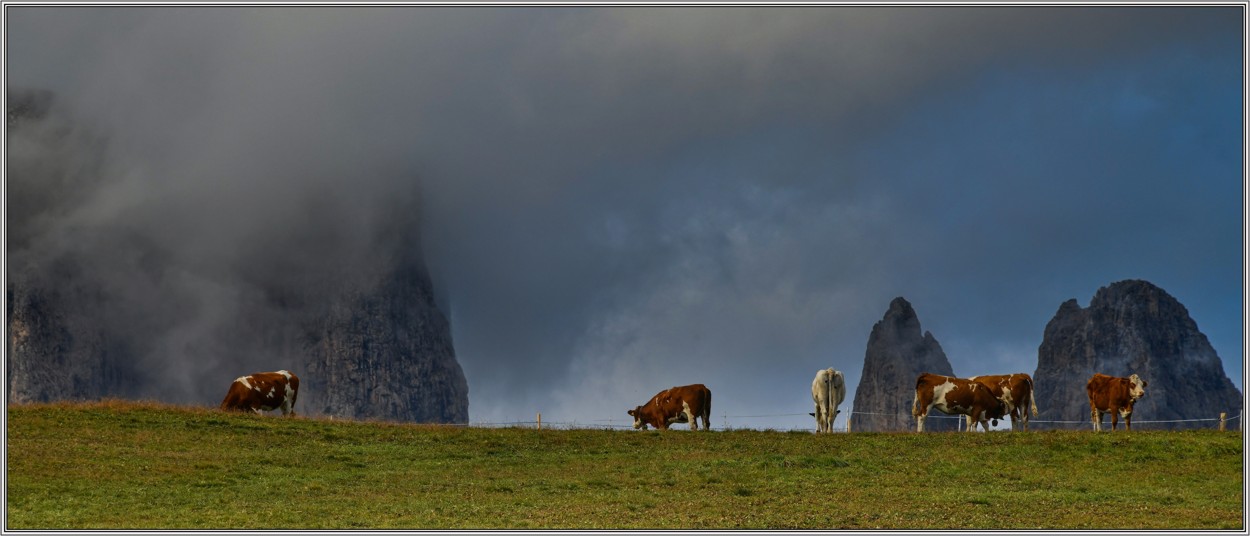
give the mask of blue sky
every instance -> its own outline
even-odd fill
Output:
[[[415,180],[423,187],[427,260],[451,317],[457,353],[468,378],[472,421],[528,420],[540,410],[548,421],[625,422],[625,411],[671,385],[700,382],[713,388],[717,426],[809,427],[809,382],[817,369],[834,366],[857,385],[869,333],[895,296],[907,298],[962,376],[1034,370],[1044,325],[1067,298],[1086,305],[1098,288],[1123,279],[1147,279],[1183,302],[1218,352],[1233,383],[1242,387],[1243,39],[1241,8],[830,7],[795,9],[543,9],[141,10],[9,9],[9,85],[45,87],[115,141],[116,187],[81,207],[101,224],[139,230],[196,259],[239,256],[238,243],[301,224],[283,217],[310,191],[353,192],[334,198],[349,212],[370,213],[370,195]],[[157,206],[192,198],[173,219]],[[727,419],[722,416],[780,414],[776,419]],[[220,213],[237,215],[226,225],[215,225]]]

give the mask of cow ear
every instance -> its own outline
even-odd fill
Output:
[[[631,409],[627,411],[627,414],[631,416],[636,416],[635,412],[636,411]]]

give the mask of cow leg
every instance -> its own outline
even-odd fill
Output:
[[[1130,431],[1130,424],[1131,412],[1126,412],[1128,411],[1121,410],[1121,415],[1122,413],[1125,423],[1126,431]]]
[[[917,422],[917,432],[924,432],[924,423],[926,416],[927,415],[922,415],[924,414],[916,416]]]
[[[1119,412],[1117,408],[1113,408],[1109,411],[1111,418],[1112,430],[1114,431],[1116,430],[1119,416]]]
[[[1094,408],[1091,408],[1091,420],[1094,432],[1097,432],[1101,430],[1101,415],[1098,409]]]
[[[816,433],[820,433],[824,431],[824,422],[822,414],[822,409],[820,403],[815,403],[815,414],[814,416],[816,420]]]

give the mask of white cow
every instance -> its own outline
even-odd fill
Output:
[[[843,375],[841,372],[829,367],[818,371],[812,383],[812,395],[816,410],[812,415],[816,418],[817,426],[817,433],[823,432],[827,433],[831,432],[834,421],[839,412],[838,407],[843,401],[846,393]]]

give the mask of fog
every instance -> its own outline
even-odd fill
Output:
[[[58,118],[73,126],[71,188],[12,183],[23,140],[9,139],[9,189],[47,187],[54,207],[36,215],[8,206],[7,261],[35,270],[68,250],[84,260],[82,273],[133,299],[137,316],[116,329],[148,329],[153,343],[134,357],[157,378],[178,375],[182,393],[230,347],[216,346],[258,281],[278,280],[293,266],[324,262],[340,272],[369,269],[377,230],[400,213],[419,221],[424,251],[468,381],[472,422],[544,421],[624,424],[626,411],[665,387],[699,382],[712,388],[714,427],[811,427],[809,383],[818,368],[838,367],[852,390],[859,380],[868,334],[896,296],[907,297],[961,375],[1033,371],[1044,326],[1065,299],[1087,303],[1098,288],[1129,277],[1150,280],[1185,304],[1239,388],[1242,384],[1242,17],[1239,8],[1109,7],[500,8],[390,7],[354,8],[98,8],[10,6],[7,10],[7,86],[53,90]],[[156,279],[135,269],[143,260],[116,257],[134,239],[163,252]],[[215,388],[189,397],[210,404]]]

